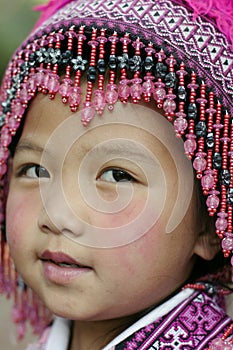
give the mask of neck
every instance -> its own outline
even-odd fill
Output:
[[[137,315],[130,316],[119,319],[99,321],[74,321],[73,328],[72,337],[70,346],[69,350],[101,350],[112,340],[125,329],[128,327],[141,316],[137,314]]]

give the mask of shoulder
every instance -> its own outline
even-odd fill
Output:
[[[232,319],[226,314],[225,309],[222,304],[222,299],[204,292],[196,291],[189,289],[189,292],[182,292],[177,295],[158,307],[154,309],[144,317],[144,322],[140,320],[141,326],[136,329],[131,327],[131,332],[125,332],[126,337],[123,339],[118,338],[119,341],[108,344],[115,346],[115,350],[128,349],[136,349],[140,348],[147,349],[167,349],[184,348],[188,350],[197,349],[207,349],[214,340],[219,342],[224,333],[228,333],[228,329],[232,327]],[[107,346],[104,350],[111,350]],[[152,322],[147,322],[149,320]]]

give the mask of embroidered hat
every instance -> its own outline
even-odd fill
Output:
[[[81,121],[84,127],[100,116],[107,107],[111,111],[117,101],[128,102],[151,101],[172,124],[176,135],[184,138],[184,151],[192,163],[198,179],[200,179],[209,214],[215,217],[216,232],[221,239],[223,252],[226,257],[232,256],[233,250],[232,208],[233,204],[233,35],[233,1],[173,0],[51,0],[49,4],[38,8],[44,12],[32,32],[14,54],[5,72],[0,91],[0,118],[1,134],[0,138],[1,214],[2,231],[1,242],[1,251],[0,290],[9,296],[13,293],[15,297],[15,304],[13,312],[14,321],[19,323],[18,332],[21,338],[25,331],[25,321],[29,319],[38,333],[49,320],[50,316],[30,290],[26,288],[18,275],[12,268],[8,249],[4,234],[5,202],[7,182],[7,164],[11,145],[15,135],[20,126],[30,101],[39,92],[46,94],[52,99],[57,95],[61,96],[63,103],[69,105],[72,112],[81,111]],[[87,81],[87,89],[82,91],[80,81],[84,76]]]

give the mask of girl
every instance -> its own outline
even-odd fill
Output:
[[[233,244],[232,221],[233,165],[232,92],[232,3],[212,1],[156,0],[102,1],[65,0],[53,1],[41,8],[43,14],[32,33],[15,53],[6,70],[1,89],[1,159],[2,193],[1,290],[9,295],[13,293],[15,300],[13,317],[18,326],[18,334],[20,338],[25,334],[25,322],[29,319],[36,333],[44,332],[38,343],[29,345],[28,349],[54,350],[167,349],[232,349],[232,322],[225,310],[224,295],[230,293],[226,285],[230,282]]]

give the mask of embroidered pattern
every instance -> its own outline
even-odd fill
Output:
[[[60,22],[68,25],[70,19],[75,18],[73,22],[79,26],[82,22],[86,25],[104,27],[106,23],[108,28],[117,28],[125,32],[130,27],[130,33],[144,35],[145,40],[151,40],[160,46],[164,42],[168,44],[169,50],[175,52],[178,57],[188,62],[190,68],[195,68],[201,78],[204,74],[206,83],[215,89],[216,95],[223,98],[224,102],[233,109],[233,83],[233,53],[229,51],[229,45],[224,35],[219,32],[211,23],[205,21],[199,17],[193,22],[193,14],[180,5],[174,5],[168,0],[163,0],[152,4],[147,0],[136,1],[134,0],[96,0],[94,3],[87,0],[81,0],[78,5],[76,2],[68,4],[42,25],[39,32],[44,30],[48,32],[51,30],[50,25]],[[145,28],[144,34],[139,28]],[[124,21],[127,25],[119,22]]]
[[[214,339],[221,336],[226,328],[230,325],[231,320],[225,313],[223,309],[219,307],[219,301],[216,296],[210,295],[203,293],[195,292],[192,296],[180,304],[167,315],[161,318],[155,322],[141,329],[116,346],[115,350],[186,350],[201,350],[208,349],[208,344]]]

